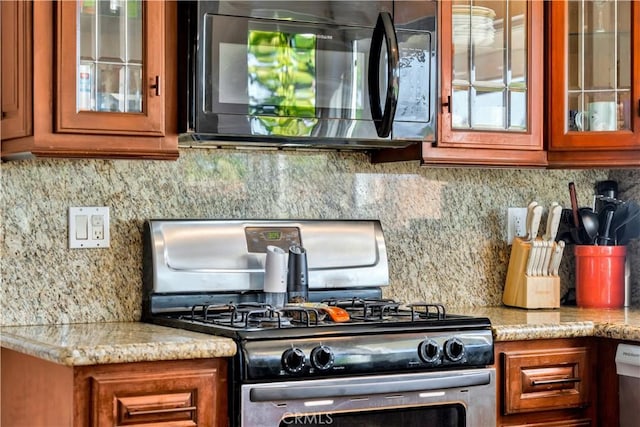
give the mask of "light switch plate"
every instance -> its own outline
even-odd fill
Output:
[[[69,226],[69,248],[107,248],[110,246],[109,217],[109,207],[70,207],[68,220]]]

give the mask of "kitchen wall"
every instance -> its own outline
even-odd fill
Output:
[[[389,247],[391,284],[384,293],[398,299],[436,301],[451,307],[500,305],[510,248],[503,242],[507,206],[525,206],[533,198],[546,205],[555,200],[568,206],[567,182],[575,181],[582,206],[590,204],[593,184],[610,176],[620,180],[622,193],[640,200],[640,171],[573,170],[561,171],[421,168],[416,162],[372,166],[363,153],[313,152],[266,152],[215,150],[183,150],[177,162],[86,160],[32,160],[2,164],[2,212],[0,220],[0,249],[2,253],[1,325],[139,320],[141,300],[141,229],[145,218],[380,218]],[[111,247],[107,249],[67,249],[67,211],[69,206],[108,206],[111,210]],[[637,246],[632,247],[634,304],[640,303],[638,262],[640,253]],[[572,284],[571,254],[562,262],[563,292]]]

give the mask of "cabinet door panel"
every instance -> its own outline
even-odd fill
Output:
[[[549,2],[548,63],[549,89],[548,93],[549,129],[549,161],[552,166],[640,166],[640,2],[628,0],[594,1],[565,1]]]
[[[442,73],[441,80],[443,107],[440,121],[438,147],[445,147],[542,150],[542,102],[536,95],[542,89],[542,3],[522,1],[477,1],[457,0],[442,3]]]
[[[98,1],[89,9],[81,2],[61,1],[58,11],[58,63],[56,132],[72,133],[119,134],[159,136],[164,135],[164,91],[161,86],[164,69],[164,37],[165,11],[164,2],[131,1],[127,2]]]
[[[31,3],[26,1],[1,1],[0,6],[1,28],[1,86],[0,97],[2,105],[2,115],[0,133],[3,139],[8,139],[31,135],[31,83],[32,79],[31,68]]]

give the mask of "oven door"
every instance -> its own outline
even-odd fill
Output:
[[[267,427],[304,426],[317,426],[330,425],[334,427],[346,426],[393,427],[423,425],[425,420],[429,419],[429,426],[438,427],[483,427],[496,424],[496,397],[495,370],[491,368],[481,369],[422,373],[295,381],[260,384],[246,384],[241,387],[241,425],[245,427],[259,425]]]

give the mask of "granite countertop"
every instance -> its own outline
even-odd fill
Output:
[[[235,355],[236,345],[232,339],[139,322],[122,322],[120,323],[98,323],[25,326],[7,326],[0,328],[0,342],[3,347],[61,364],[71,366],[149,361],[228,357]]]
[[[549,309],[531,310],[500,306],[502,307],[482,307],[467,309],[449,309],[450,313],[487,317],[491,320],[495,341],[507,341],[537,339],[566,338],[591,336],[634,341],[640,342],[640,308],[610,309],[590,309],[571,307],[562,307],[558,309]]]
[[[233,356],[237,349],[232,339],[138,322],[124,322],[29,326],[7,326],[0,328],[1,346],[47,360],[69,366],[148,361],[188,359]],[[640,342],[640,308],[613,310],[587,309],[564,307],[554,310],[531,310],[503,307],[477,307],[479,308],[449,309],[450,313],[487,317],[491,320],[495,341],[504,341],[581,337],[592,336]]]

